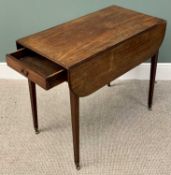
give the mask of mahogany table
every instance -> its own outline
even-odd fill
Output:
[[[21,39],[16,42],[18,50],[14,53],[7,55],[7,62],[9,66],[28,78],[33,118],[33,121],[35,132],[38,133],[38,125],[35,84],[36,84],[47,90],[66,81],[68,82],[70,93],[71,111],[72,131],[73,137],[74,159],[77,170],[80,166],[79,149],[79,97],[83,97],[91,94],[107,84],[110,85],[111,81],[122,75],[141,63],[151,58],[151,66],[150,83],[148,103],[148,107],[151,108],[153,96],[154,86],[159,49],[164,38],[166,27],[166,21],[155,17],[150,16],[130,10],[116,6],[111,6],[104,9],[54,27]]]

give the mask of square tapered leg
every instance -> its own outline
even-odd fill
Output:
[[[32,110],[33,122],[34,129],[36,134],[40,133],[39,132],[38,128],[38,124],[37,109],[37,105],[36,92],[36,88],[35,83],[29,80],[28,79],[29,89],[30,94],[31,106]]]
[[[79,145],[79,97],[77,96],[70,90],[70,98],[71,110],[71,114],[72,130],[73,140],[74,156],[74,160],[77,170],[81,169],[80,168],[80,162]]]
[[[149,92],[148,103],[148,107],[151,111],[152,107],[153,99],[154,89],[156,74],[157,65],[158,59],[158,51],[151,59],[151,64],[150,79]]]

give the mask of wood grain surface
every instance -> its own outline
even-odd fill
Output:
[[[101,10],[79,18],[52,28],[32,35],[21,39],[17,41],[18,46],[22,46],[31,50],[53,61],[67,69],[68,69],[87,60],[92,58],[95,55],[117,45],[122,42],[148,29],[153,26],[157,25],[161,20],[157,18],[116,6],[111,6]]]
[[[74,93],[80,96],[86,96],[94,92],[116,78],[122,75],[136,66],[145,61],[156,54],[163,40],[165,31],[165,23],[161,23],[156,26],[133,37],[126,41],[121,43],[111,50],[100,53],[92,59],[80,65],[74,67],[69,70],[69,81],[70,87]]]

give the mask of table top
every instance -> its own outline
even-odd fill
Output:
[[[120,43],[153,27],[164,21],[160,19],[130,10],[116,6],[111,6],[106,8],[63,24],[54,27],[32,35],[26,37],[18,40],[17,43],[36,52],[41,55],[44,56],[67,69],[68,69],[87,60],[101,52],[114,47]]]

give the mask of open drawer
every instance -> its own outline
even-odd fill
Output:
[[[67,80],[67,74],[65,69],[49,60],[48,59],[33,52],[29,50],[24,48],[25,49],[21,49],[14,53],[10,54],[7,55],[7,64],[14,69],[26,77],[30,80],[37,84],[43,88],[47,90]]]

